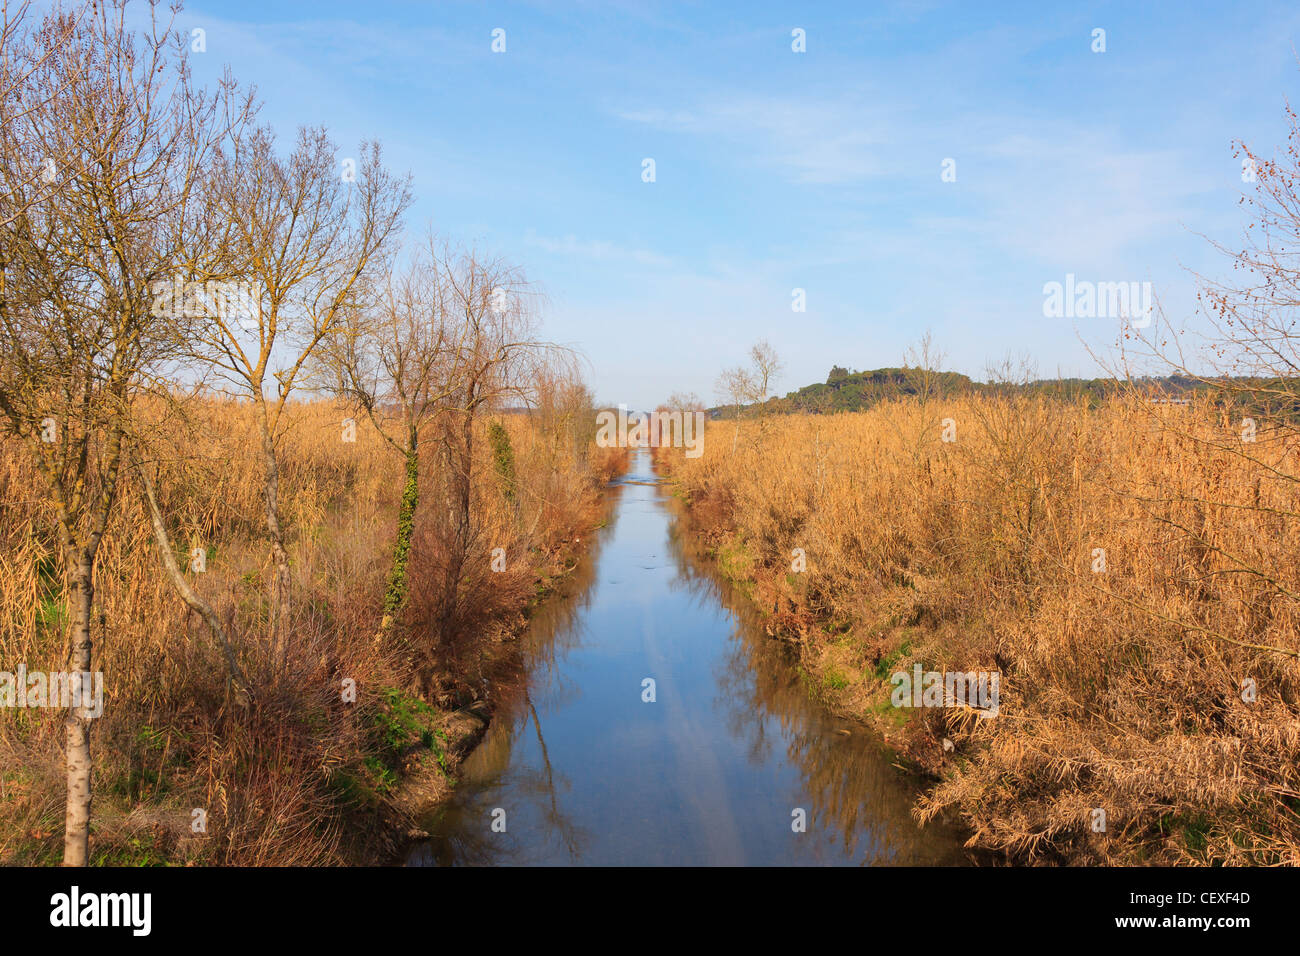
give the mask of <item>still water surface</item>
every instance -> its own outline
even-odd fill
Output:
[[[568,589],[539,608],[524,639],[528,679],[502,702],[482,743],[465,762],[456,795],[421,823],[432,836],[407,859],[412,865],[804,865],[955,864],[966,862],[958,833],[936,825],[919,828],[910,814],[913,791],[872,738],[859,727],[830,715],[809,698],[782,644],[766,636],[743,602],[674,532],[675,503],[656,481],[647,452],[637,450],[628,473],[611,489],[610,520],[587,551]],[[795,808],[806,811],[806,833],[792,831]],[[643,702],[643,679],[655,680],[656,702]],[[504,811],[505,833],[491,831],[496,810]]]

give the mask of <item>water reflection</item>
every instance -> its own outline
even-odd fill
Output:
[[[674,531],[673,502],[656,483],[644,452],[609,498],[610,520],[562,594],[538,609],[524,642],[529,674],[512,693],[509,689],[483,742],[463,765],[457,796],[422,822],[432,838],[413,852],[408,862],[418,865],[631,864],[944,864],[968,862],[957,834],[939,825],[919,829],[910,812],[913,794],[871,737],[829,715],[807,697],[782,644],[767,637],[743,602]],[[799,807],[807,814],[807,833],[792,832],[792,812]],[[656,681],[656,702],[642,702],[642,679]],[[505,832],[493,832],[492,823],[504,812]]]

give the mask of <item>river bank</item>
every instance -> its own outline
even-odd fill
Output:
[[[1272,865],[1295,862],[1294,622],[1239,570],[1248,565],[1278,581],[1291,572],[1278,510],[1288,508],[1289,487],[1263,475],[1254,461],[1218,444],[1226,412],[1210,404],[1169,409],[1123,393],[1097,406],[1041,395],[1007,394],[890,401],[853,414],[760,416],[709,423],[703,455],[690,459],[674,448],[660,449],[660,468],[687,506],[696,536],[763,615],[763,630],[793,647],[810,688],[837,711],[874,726],[927,781],[913,808],[922,821],[953,813],[969,829],[975,845],[1016,863],[1087,865]],[[976,683],[997,690],[992,708],[970,698]]]
[[[520,666],[513,641],[525,626],[528,609],[570,574],[603,516],[603,487],[625,468],[626,452],[592,447],[581,414],[559,427],[544,415],[509,415],[477,423],[466,546],[447,530],[449,491],[435,460],[425,462],[413,523],[398,520],[410,476],[369,421],[356,422],[355,441],[337,440],[346,410],[322,401],[297,405],[279,450],[291,579],[289,639],[278,646],[269,637],[276,587],[268,571],[255,424],[246,408],[217,402],[197,404],[191,412],[203,440],[158,429],[170,441],[190,437],[206,467],[170,460],[158,464],[153,485],[187,580],[212,605],[252,694],[233,694],[221,643],[179,598],[166,577],[140,495],[127,494],[103,544],[103,574],[96,587],[95,665],[104,675],[105,708],[92,727],[94,805],[89,840],[91,865],[180,866],[340,865],[391,861],[405,839],[415,803],[448,785],[494,707],[483,682],[503,683]],[[25,458],[0,455],[0,498],[7,511],[0,532],[9,561],[0,569],[11,626],[0,630],[0,657],[43,671],[57,670],[65,656],[66,593],[50,552],[42,501],[27,493],[34,479]],[[62,858],[64,808],[63,719],[56,709],[6,708],[0,715],[0,863],[55,866]],[[411,587],[398,619],[382,623],[394,568],[395,530],[411,530],[403,551]]]
[[[597,496],[580,512],[588,520],[581,526],[568,529],[562,547],[535,578],[533,592],[527,603],[481,624],[492,636],[482,643],[477,663],[483,694],[460,707],[440,707],[417,698],[398,695],[389,700],[386,750],[396,758],[396,773],[380,790],[358,793],[359,809],[347,823],[357,837],[349,842],[349,862],[360,865],[390,864],[404,860],[412,845],[430,836],[418,825],[421,817],[435,812],[454,795],[463,764],[480,746],[503,702],[510,699],[526,679],[522,639],[534,624],[538,613],[580,585],[600,531],[608,522],[612,509],[610,481],[627,467],[628,453],[624,448],[605,465],[604,483]]]
[[[938,781],[951,757],[942,737],[937,738],[924,721],[914,719],[921,711],[894,707],[891,703],[890,667],[896,655],[884,654],[862,675],[862,664],[833,623],[830,615],[819,616],[806,604],[777,595],[779,575],[764,572],[727,524],[715,501],[706,496],[690,497],[679,483],[674,482],[671,456],[655,455],[655,470],[664,477],[675,499],[675,513],[681,535],[716,574],[730,585],[733,595],[753,612],[764,635],[787,650],[792,667],[809,697],[838,717],[860,724],[863,731],[882,741],[898,771],[909,776],[918,787]],[[892,646],[906,648],[913,629],[904,625],[886,639]]]

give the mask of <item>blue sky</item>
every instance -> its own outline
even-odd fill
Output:
[[[868,368],[900,364],[905,348],[931,328],[951,368],[982,378],[987,362],[1009,353],[1030,355],[1043,375],[1096,375],[1086,344],[1102,350],[1116,339],[1116,321],[1043,318],[1043,284],[1072,274],[1095,281],[1150,281],[1168,314],[1180,318],[1194,309],[1194,273],[1224,274],[1224,263],[1204,237],[1235,243],[1243,228],[1241,166],[1230,150],[1235,138],[1271,154],[1285,140],[1284,104],[1299,91],[1300,5],[1273,2],[680,4],[634,3],[254,2],[187,4],[179,25],[205,29],[207,52],[194,58],[200,76],[215,77],[224,65],[260,91],[266,120],[289,136],[296,124],[326,124],[348,156],[361,138],[379,137],[393,167],[412,172],[417,200],[408,223],[413,238],[427,227],[511,258],[544,290],[546,334],[583,350],[600,400],[648,408],[677,389],[713,400],[713,379],[761,337],[769,340],[788,365],[778,391],[824,379],[831,364]],[[806,289],[807,312],[791,311],[792,289]],[[1106,30],[1106,53],[1091,52],[1093,28]],[[956,182],[940,181],[943,159],[956,160]],[[642,182],[642,159],[655,159],[656,182]],[[806,31],[806,53],[790,49],[795,27]],[[490,49],[495,28],[505,29],[506,52]]]

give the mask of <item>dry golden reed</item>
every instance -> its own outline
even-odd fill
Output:
[[[701,459],[666,450],[661,456],[725,572],[744,582],[776,632],[796,636],[806,667],[825,676],[833,706],[893,726],[901,714],[889,706],[888,674],[922,664],[927,671],[1001,671],[1000,715],[983,720],[955,707],[919,710],[896,742],[938,777],[916,807],[921,820],[955,812],[971,827],[971,842],[1029,861],[1300,864],[1300,627],[1300,531],[1295,496],[1300,451],[1292,432],[1262,425],[1254,443],[1242,443],[1239,424],[1210,404],[1155,405],[1135,396],[1117,397],[1094,409],[1042,397],[1009,395],[886,402],[861,413],[743,419],[711,421]],[[796,548],[806,552],[806,572],[792,571]]]
[[[282,670],[267,640],[273,568],[266,541],[259,439],[248,403],[205,401],[192,404],[186,424],[160,407],[144,443],[178,562],[188,569],[195,548],[203,553],[207,570],[186,574],[223,621],[257,693],[253,707],[241,708],[231,698],[222,653],[198,616],[189,612],[164,576],[138,484],[127,474],[96,571],[95,668],[105,674],[105,712],[94,726],[95,794],[91,856],[95,863],[314,864],[373,859],[390,846],[357,845],[355,813],[385,813],[371,798],[384,792],[386,770],[376,762],[375,720],[393,691],[457,706],[482,675],[466,671],[509,653],[494,646],[517,627],[523,606],[568,563],[573,539],[591,528],[602,483],[620,467],[625,450],[597,449],[575,420],[558,427],[547,415],[499,415],[513,444],[517,493],[508,501],[499,485],[486,438],[477,439],[472,483],[475,546],[460,583],[463,598],[454,654],[421,628],[420,582],[437,559],[437,543],[428,532],[418,539],[410,570],[416,586],[403,630],[376,644],[403,480],[403,461],[384,447],[365,418],[329,402],[293,403],[281,442],[281,510],[290,534],[294,578],[292,656]],[[61,578],[49,502],[23,448],[0,444],[0,669],[64,669],[66,587]],[[0,716],[0,862],[58,862],[61,842],[63,791],[61,711],[6,709]],[[438,458],[428,454],[418,527],[435,524]],[[491,572],[487,555],[498,546],[507,552],[506,571]],[[340,703],[341,681],[356,681],[357,704]],[[193,833],[194,809],[206,812],[206,833]],[[344,419],[355,418],[355,442],[343,441]]]

